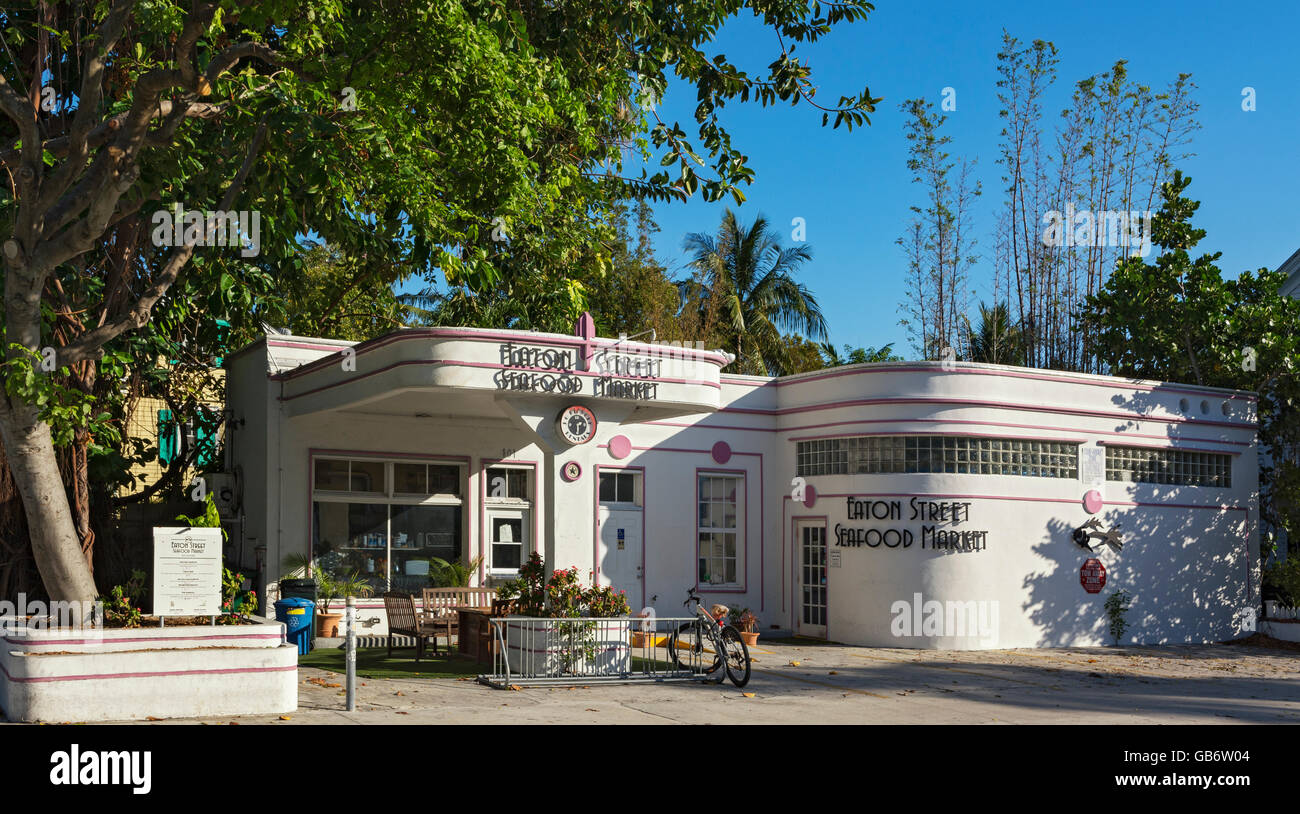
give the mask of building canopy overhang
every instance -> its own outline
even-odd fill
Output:
[[[717,411],[720,403],[720,369],[732,360],[729,354],[675,343],[643,342],[595,337],[591,318],[585,314],[573,336],[533,332],[456,328],[407,329],[346,348],[275,376],[281,383],[280,399],[290,418],[335,411],[401,416],[517,420],[521,411],[550,410],[560,404],[584,404],[624,414],[630,422]]]

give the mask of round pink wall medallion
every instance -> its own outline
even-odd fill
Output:
[[[731,449],[728,443],[724,441],[718,441],[712,446],[711,453],[713,460],[719,464],[725,464],[730,460],[732,453]]]
[[[1102,495],[1099,491],[1094,489],[1085,493],[1083,500],[1083,504],[1086,511],[1090,514],[1094,514],[1101,510],[1103,503]]]
[[[815,487],[811,485],[805,486],[803,505],[807,508],[812,508],[816,501],[817,496]]]
[[[611,456],[616,459],[622,460],[630,455],[632,448],[630,439],[623,435],[615,435],[609,442],[608,449]]]

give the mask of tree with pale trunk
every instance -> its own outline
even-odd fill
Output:
[[[504,6],[492,0],[279,0],[39,2],[0,10],[0,254],[4,265],[3,390],[0,394],[0,442],[26,517],[35,561],[50,598],[88,600],[96,596],[85,529],[74,521],[55,448],[70,432],[88,449],[100,414],[92,394],[99,375],[120,372],[119,351],[164,311],[187,308],[180,292],[216,292],[237,337],[247,339],[275,296],[251,280],[301,267],[302,238],[310,234],[376,274],[417,275],[477,293],[501,282],[500,268],[526,261],[578,304],[583,292],[564,276],[576,264],[599,270],[610,231],[595,209],[620,195],[658,200],[736,197],[754,175],[718,117],[726,102],[806,104],[822,114],[823,124],[863,125],[876,102],[866,90],[824,107],[795,48],[868,16],[869,3],[699,2],[687,16],[649,0],[605,0]],[[722,24],[749,9],[775,32],[780,53],[764,76],[749,76],[708,46]],[[680,125],[656,112],[670,72],[695,87],[697,148]],[[620,175],[629,150],[660,171],[637,178]]]

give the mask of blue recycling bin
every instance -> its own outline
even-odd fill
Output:
[[[285,623],[287,640],[297,645],[299,655],[310,653],[312,643],[312,635],[315,604],[312,600],[298,597],[279,599],[274,604],[277,621]]]

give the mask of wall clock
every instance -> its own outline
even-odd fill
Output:
[[[557,432],[566,442],[572,445],[585,444],[594,438],[597,426],[597,422],[593,412],[589,409],[580,405],[574,405],[564,409],[557,420]]]

